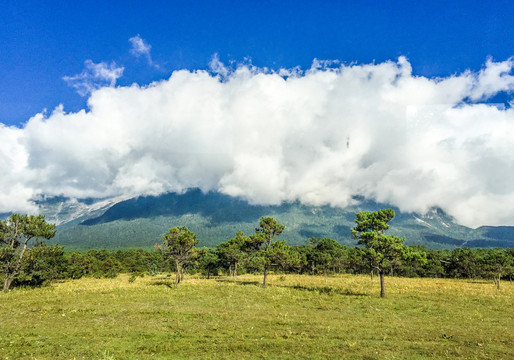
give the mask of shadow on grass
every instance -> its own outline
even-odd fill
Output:
[[[290,286],[286,285],[274,285],[278,287],[289,288],[297,290],[313,292],[317,292],[320,294],[338,295],[349,296],[370,296],[364,293],[355,292],[349,289],[344,289],[336,288],[328,286],[316,287],[310,287],[299,285],[294,285]]]
[[[218,279],[215,281],[222,283],[232,283],[240,285],[262,285],[262,283],[258,281],[240,281],[236,279]]]
[[[269,284],[268,287],[275,287],[286,288],[304,291],[315,292],[322,294],[338,295],[349,296],[369,296],[368,294],[356,292],[348,289],[343,289],[331,287],[329,286],[311,287],[299,285],[281,285]],[[262,282],[254,281],[239,281],[236,279],[218,279],[217,282],[228,283],[232,283],[240,285],[247,285],[262,286]]]
[[[466,283],[473,284],[494,284],[494,280],[492,279],[475,279],[473,280],[469,279],[471,280],[466,280]]]
[[[175,288],[174,283],[174,282],[167,281],[163,280],[155,280],[157,281],[153,281],[149,284],[152,285],[159,286],[163,285],[169,288]]]

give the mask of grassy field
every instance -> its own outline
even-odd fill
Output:
[[[40,289],[20,289],[0,294],[0,359],[260,359],[496,359],[514,359],[514,283],[503,282],[501,292],[490,282],[440,279],[386,278],[388,298],[379,298],[379,283],[364,276],[317,277],[288,275],[271,276],[269,288],[264,289],[259,286],[261,276],[244,275],[235,280],[228,278],[211,279],[189,278],[176,289],[172,287],[172,277],[162,276],[139,278],[130,283],[128,275],[112,279],[84,279],[64,282]]]

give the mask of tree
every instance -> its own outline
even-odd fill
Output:
[[[256,229],[256,236],[252,237],[250,241],[262,248],[259,255],[262,257],[264,272],[263,283],[263,287],[266,287],[268,270],[273,263],[273,257],[276,253],[276,251],[272,251],[272,245],[274,240],[282,233],[286,226],[278,223],[273,217],[261,217],[259,225],[260,227]],[[283,246],[279,247],[283,250]],[[283,254],[283,251],[279,252]]]
[[[428,249],[422,245],[412,246],[418,251],[423,251],[426,255],[426,262],[421,268],[417,267],[415,270],[417,275],[424,277],[428,277],[439,278],[446,276],[445,269],[445,264],[449,262],[447,260],[450,256],[450,250],[446,250],[440,249],[437,250],[433,249]],[[416,267],[418,264],[415,263],[413,266]]]
[[[211,274],[217,276],[220,265],[219,266],[220,261],[219,260],[218,253],[215,249],[211,249],[203,247],[205,248],[196,249],[196,254],[198,267],[202,273],[206,273],[208,279],[210,279]]]
[[[179,227],[175,227],[169,230],[163,237],[164,251],[168,258],[170,258],[174,260],[176,268],[176,275],[175,286],[176,288],[183,277],[183,269],[189,262],[192,254],[191,251],[198,241],[196,239],[196,235],[184,226]]]
[[[41,245],[38,239],[49,239],[55,236],[55,225],[46,223],[43,215],[36,216],[30,215],[12,214],[6,221],[0,221],[0,262],[1,270],[4,275],[4,283],[3,290],[8,291],[14,278],[18,275],[24,264],[26,254],[28,249],[32,247]],[[32,244],[30,240],[34,240]]]
[[[394,218],[395,214],[394,210],[390,209],[382,209],[382,210],[371,212],[364,211],[356,214],[356,220],[355,218],[356,227],[351,230],[354,237],[359,239],[358,244],[364,245],[366,249],[373,266],[377,271],[380,277],[381,291],[381,297],[385,297],[385,292],[384,271],[391,263],[407,256],[415,256],[414,252],[408,250],[404,245],[405,238],[400,238],[393,235],[385,235],[384,233],[389,227],[388,222]]]
[[[248,256],[247,247],[249,246],[250,238],[246,236],[245,237],[243,232],[237,232],[235,237],[231,239],[227,242],[219,244],[217,248],[220,258],[227,264],[229,268],[229,272],[234,278],[237,277],[237,272],[239,264]]]
[[[68,277],[68,262],[64,254],[64,247],[57,245],[46,246],[44,243],[40,246],[34,247],[27,251],[20,272],[13,281],[12,286],[19,285],[40,286],[52,281]]]
[[[368,259],[367,258],[367,249],[358,247],[352,247],[354,248],[349,248],[348,253],[348,269],[351,273],[355,274],[359,273],[360,274],[368,273],[372,272],[372,268]]]
[[[485,255],[483,268],[493,277],[493,280],[496,285],[498,290],[500,290],[500,281],[503,273],[508,271],[512,269],[513,264],[513,260],[505,249],[497,248],[493,249],[489,249]]]
[[[268,262],[270,267],[275,267],[279,269],[284,272],[289,268],[296,268],[300,267],[305,263],[305,259],[289,245],[287,244],[285,240],[279,240],[272,243],[266,255],[267,262]]]
[[[306,254],[303,250],[304,247],[295,246],[291,246],[287,245],[289,249],[289,255],[285,270],[289,272],[299,273],[303,271],[307,264],[307,259]]]
[[[342,267],[344,266],[347,258],[347,248],[331,238],[325,238],[311,237],[309,240],[309,251],[307,255],[307,260],[310,265],[312,274],[330,271],[335,272],[340,272]]]
[[[448,274],[454,277],[465,278],[475,278],[478,272],[480,263],[476,252],[468,247],[462,248],[457,248],[453,250],[447,264],[448,270]]]

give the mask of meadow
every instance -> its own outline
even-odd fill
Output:
[[[227,277],[211,278],[189,277],[174,289],[172,274],[131,278],[126,274],[112,279],[85,278],[60,282],[38,289],[15,289],[7,293],[0,293],[0,359],[318,359],[514,359],[514,282],[502,282],[502,290],[497,290],[492,281],[386,277],[387,298],[379,298],[379,280],[360,275],[317,276],[299,275],[270,275],[267,289],[260,286],[262,276],[244,275],[234,279]]]

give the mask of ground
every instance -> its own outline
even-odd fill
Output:
[[[502,290],[498,291],[492,281],[386,278],[387,298],[381,300],[378,281],[365,276],[346,275],[329,277],[298,275],[271,275],[269,288],[260,288],[261,276],[245,275],[236,280],[226,277],[207,280],[199,277],[189,277],[175,289],[172,275],[149,276],[132,281],[127,274],[113,279],[84,279],[61,282],[40,289],[17,289],[0,295],[0,359],[260,359],[490,359],[514,359],[514,326],[513,317],[514,283],[502,282]]]

